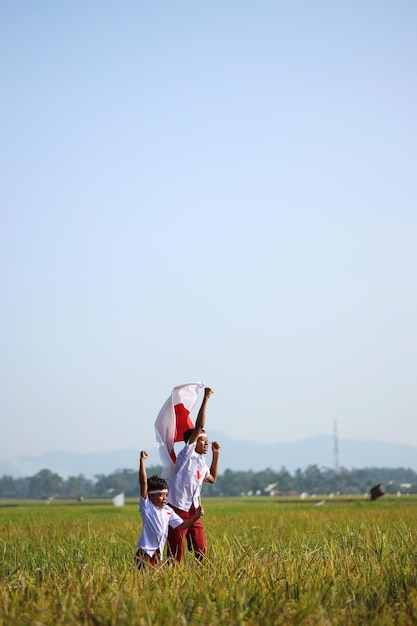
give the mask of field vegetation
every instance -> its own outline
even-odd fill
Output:
[[[115,507],[107,501],[60,503],[3,503],[0,507],[0,544],[2,556],[0,590],[0,626],[69,626],[232,625],[378,625],[414,626],[417,622],[417,500],[411,496],[400,498],[385,496],[374,503],[362,499],[319,501],[309,498],[295,502],[277,498],[208,498],[203,502],[206,514],[204,520],[209,546],[207,559],[202,565],[188,554],[183,565],[148,571],[144,576],[134,568],[133,557],[141,523],[136,501],[132,500],[122,507]]]

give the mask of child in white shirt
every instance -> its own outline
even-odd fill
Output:
[[[212,388],[205,387],[204,397],[199,411],[194,429],[187,430],[184,434],[185,447],[178,454],[175,465],[175,475],[170,484],[169,503],[173,510],[184,522],[195,518],[195,514],[198,508],[203,482],[214,483],[217,477],[220,446],[218,442],[212,442],[212,461],[209,468],[204,457],[208,453],[209,443],[204,428],[206,419],[207,403],[213,392]],[[186,537],[188,548],[200,562],[204,559],[207,549],[204,531],[201,521],[198,519],[189,526],[187,531],[180,527],[170,526],[168,534],[168,555],[180,563],[184,557],[184,541]]]
[[[140,494],[139,508],[143,523],[142,532],[136,546],[138,548],[135,558],[138,568],[142,569],[145,564],[155,566],[162,562],[163,551],[167,538],[169,526],[180,530],[188,528],[204,514],[202,507],[198,507],[194,516],[185,521],[168,505],[168,486],[165,480],[157,476],[147,477],[145,461],[148,457],[147,451],[141,451],[140,456],[139,474]]]

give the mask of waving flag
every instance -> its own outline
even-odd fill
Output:
[[[174,450],[174,442],[183,441],[184,432],[188,429],[195,427],[189,416],[189,415],[197,400],[199,390],[204,387],[203,383],[198,382],[177,386],[173,389],[170,396],[164,404],[157,417],[155,423],[156,438],[163,467],[161,476],[167,480],[173,479],[174,473],[174,468],[176,457]]]

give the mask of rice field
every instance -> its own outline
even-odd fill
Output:
[[[0,502],[0,545],[2,557],[0,587],[0,626],[72,626],[229,625],[383,625],[417,625],[417,501],[410,498],[385,498],[372,503],[361,500],[345,502],[335,500],[318,507],[314,501],[288,502],[279,499],[258,497],[242,499],[205,499],[204,523],[209,546],[206,561],[201,565],[189,554],[181,566],[150,570],[144,575],[135,569],[133,558],[141,523],[136,501],[130,501],[123,507],[114,507],[112,503],[23,503],[13,506]]]

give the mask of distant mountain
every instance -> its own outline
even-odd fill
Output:
[[[259,471],[269,468],[277,471],[284,466],[292,473],[298,468],[303,470],[310,465],[316,465],[321,468],[334,468],[333,448],[334,442],[332,435],[321,434],[292,442],[278,442],[266,444],[244,440],[235,440],[220,432],[210,432],[211,439],[219,441],[222,447],[219,468],[219,472],[223,473],[226,469],[247,471],[248,470]],[[43,469],[50,469],[63,477],[83,475],[89,479],[99,474],[108,475],[119,469],[138,469],[139,450],[124,449],[110,452],[92,452],[87,454],[62,451],[49,452],[39,456],[30,456],[20,457],[12,461],[0,461],[0,477],[6,474],[14,477],[31,476]],[[376,467],[381,468],[410,468],[417,472],[417,447],[403,444],[393,444],[375,441],[349,440],[339,440],[339,465],[347,469]],[[160,464],[159,455],[156,449],[149,449],[148,467]]]

